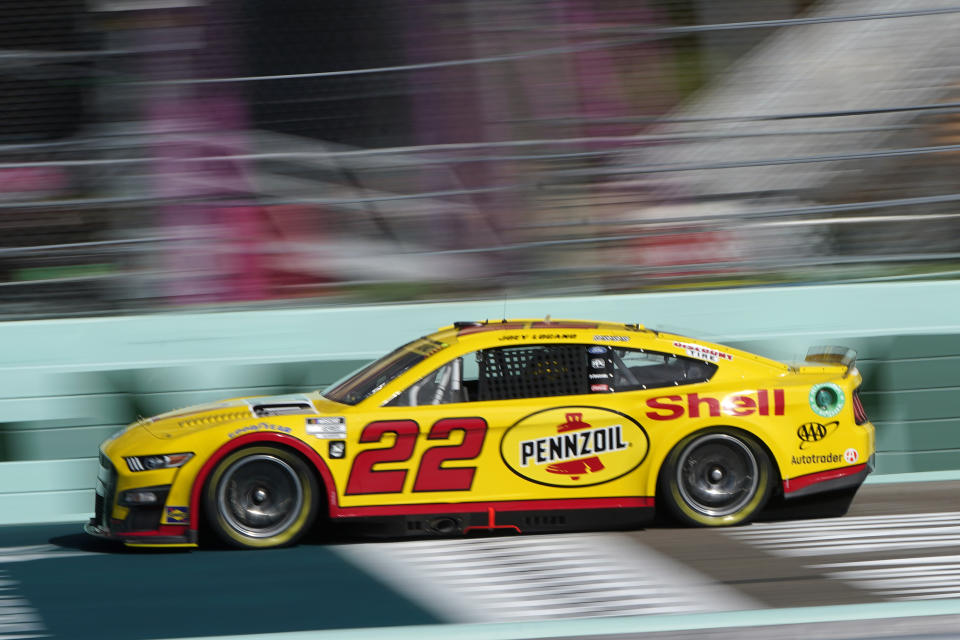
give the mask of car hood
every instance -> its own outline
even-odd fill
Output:
[[[342,406],[325,399],[317,393],[270,396],[261,396],[237,398],[218,402],[196,405],[161,414],[137,423],[149,433],[157,438],[168,439],[191,434],[204,429],[221,426],[233,422],[262,418],[271,416],[325,414],[342,412]]]

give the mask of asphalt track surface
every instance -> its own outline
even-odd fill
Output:
[[[846,517],[823,519],[815,509],[801,515],[809,517],[783,522],[776,513],[762,523],[729,529],[685,529],[663,524],[634,532],[366,543],[348,538],[319,535],[294,548],[257,552],[210,549],[187,551],[132,550],[88,537],[79,531],[79,523],[0,527],[0,640],[29,637],[156,639],[327,630],[325,637],[336,637],[336,630],[478,622],[528,623],[609,616],[682,614],[960,598],[960,481],[864,485]],[[903,619],[870,627],[858,622],[804,625],[803,638],[914,637],[927,639],[957,637],[958,616]],[[711,638],[787,637],[766,626],[713,632]],[[701,630],[605,637],[703,638]]]

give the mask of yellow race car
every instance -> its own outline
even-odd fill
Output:
[[[852,350],[814,347],[803,364],[792,366],[728,347],[632,325],[570,320],[517,319],[492,322],[459,322],[403,346],[319,393],[235,399],[176,411],[138,421],[102,444],[94,515],[85,531],[136,546],[196,546],[203,523],[231,546],[262,548],[293,544],[320,519],[358,524],[367,534],[389,536],[457,535],[491,531],[532,532],[639,527],[650,520],[656,505],[692,526],[723,526],[744,523],[755,517],[773,494],[791,498],[818,493],[853,495],[873,467],[875,436],[857,395],[861,379]]]

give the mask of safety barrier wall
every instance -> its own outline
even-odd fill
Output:
[[[840,344],[857,349],[864,380],[862,396],[868,414],[878,428],[878,474],[960,469],[960,281],[765,288],[613,296],[191,314],[171,313],[160,315],[1,323],[0,333],[0,523],[79,519],[91,510],[97,446],[108,435],[136,418],[200,402],[244,395],[283,393],[324,387],[347,372],[406,341],[456,320],[514,317],[584,318],[639,323],[747,349],[780,360],[800,360],[813,344]]]

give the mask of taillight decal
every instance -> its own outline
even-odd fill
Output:
[[[858,426],[868,421],[866,414],[859,395],[859,388],[854,391],[853,398],[853,403],[855,422]]]

